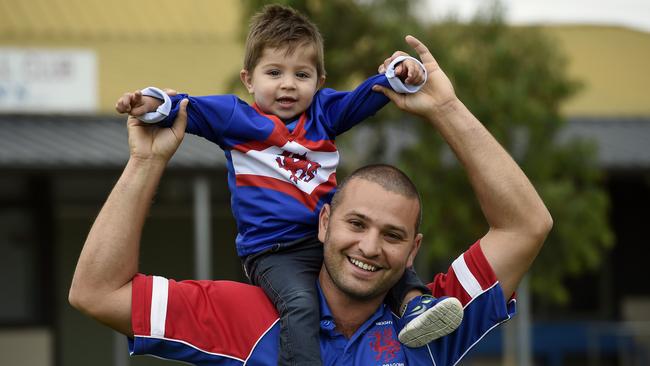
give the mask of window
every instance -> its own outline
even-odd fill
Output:
[[[46,323],[50,319],[51,269],[49,265],[52,251],[51,208],[48,179],[14,176],[10,178],[3,178],[0,184],[0,280],[0,292],[2,299],[0,303],[0,325],[34,325]]]

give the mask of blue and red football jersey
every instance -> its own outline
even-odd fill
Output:
[[[176,281],[154,276],[137,275],[133,280],[132,295],[132,323],[134,338],[128,340],[131,355],[151,355],[201,365],[277,365],[280,326],[277,311],[260,288],[230,281]],[[489,331],[515,314],[515,300],[505,302],[502,290],[478,242],[454,261],[447,273],[437,275],[432,283],[428,285],[436,296],[454,296],[462,301],[464,308],[464,317],[459,329],[421,348],[404,348],[397,339],[396,316],[384,304],[348,339],[337,331],[329,308],[321,293],[320,345],[324,365],[357,365],[361,366],[380,365],[454,365]]]
[[[276,116],[264,114],[255,105],[251,106],[234,95],[191,97],[181,94],[171,98],[171,109],[162,123],[169,126],[177,115],[179,103],[183,98],[189,98],[187,132],[201,136],[219,145],[227,158],[228,183],[231,194],[231,207],[239,231],[236,241],[238,255],[242,257],[265,250],[277,243],[288,242],[316,234],[319,211],[323,204],[330,202],[336,187],[336,170],[339,160],[339,154],[334,142],[337,136],[374,114],[390,100],[381,93],[372,91],[372,85],[392,86],[385,75],[377,75],[367,80],[352,91],[342,92],[329,89],[318,90],[310,107],[293,123],[286,125]]]

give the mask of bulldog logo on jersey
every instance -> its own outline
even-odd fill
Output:
[[[283,151],[282,156],[275,159],[279,167],[290,172],[290,180],[297,184],[299,179],[304,182],[309,182],[317,175],[318,169],[322,166],[318,163],[307,159],[306,153],[300,154],[292,153],[287,151]],[[299,171],[301,175],[298,175]]]
[[[302,203],[311,210],[315,209],[320,199],[337,187],[335,169],[338,163],[338,152],[334,144],[328,141],[322,141],[315,143],[306,141],[287,141],[281,146],[273,146],[266,142],[262,143],[252,143],[237,145],[230,151],[233,169],[236,176],[236,183],[238,187],[249,186],[274,190],[287,194]]]
[[[375,361],[389,362],[395,359],[401,348],[400,344],[393,336],[393,328],[388,327],[380,331],[374,331],[371,337],[370,347],[375,353]]]

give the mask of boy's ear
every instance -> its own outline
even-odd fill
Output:
[[[240,72],[240,78],[243,84],[249,93],[253,94],[252,76],[247,69],[242,69]]]
[[[317,89],[318,89],[322,88],[325,82],[326,78],[326,77],[327,76],[323,75],[319,77],[318,85]]]

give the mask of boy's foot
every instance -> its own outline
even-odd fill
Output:
[[[446,297],[436,298],[430,295],[421,295],[410,300],[406,306],[398,323],[398,327],[401,328],[398,337],[401,343],[411,348],[423,346],[436,339],[446,335],[454,331],[461,323],[463,316],[463,307],[458,299],[451,297]]]

